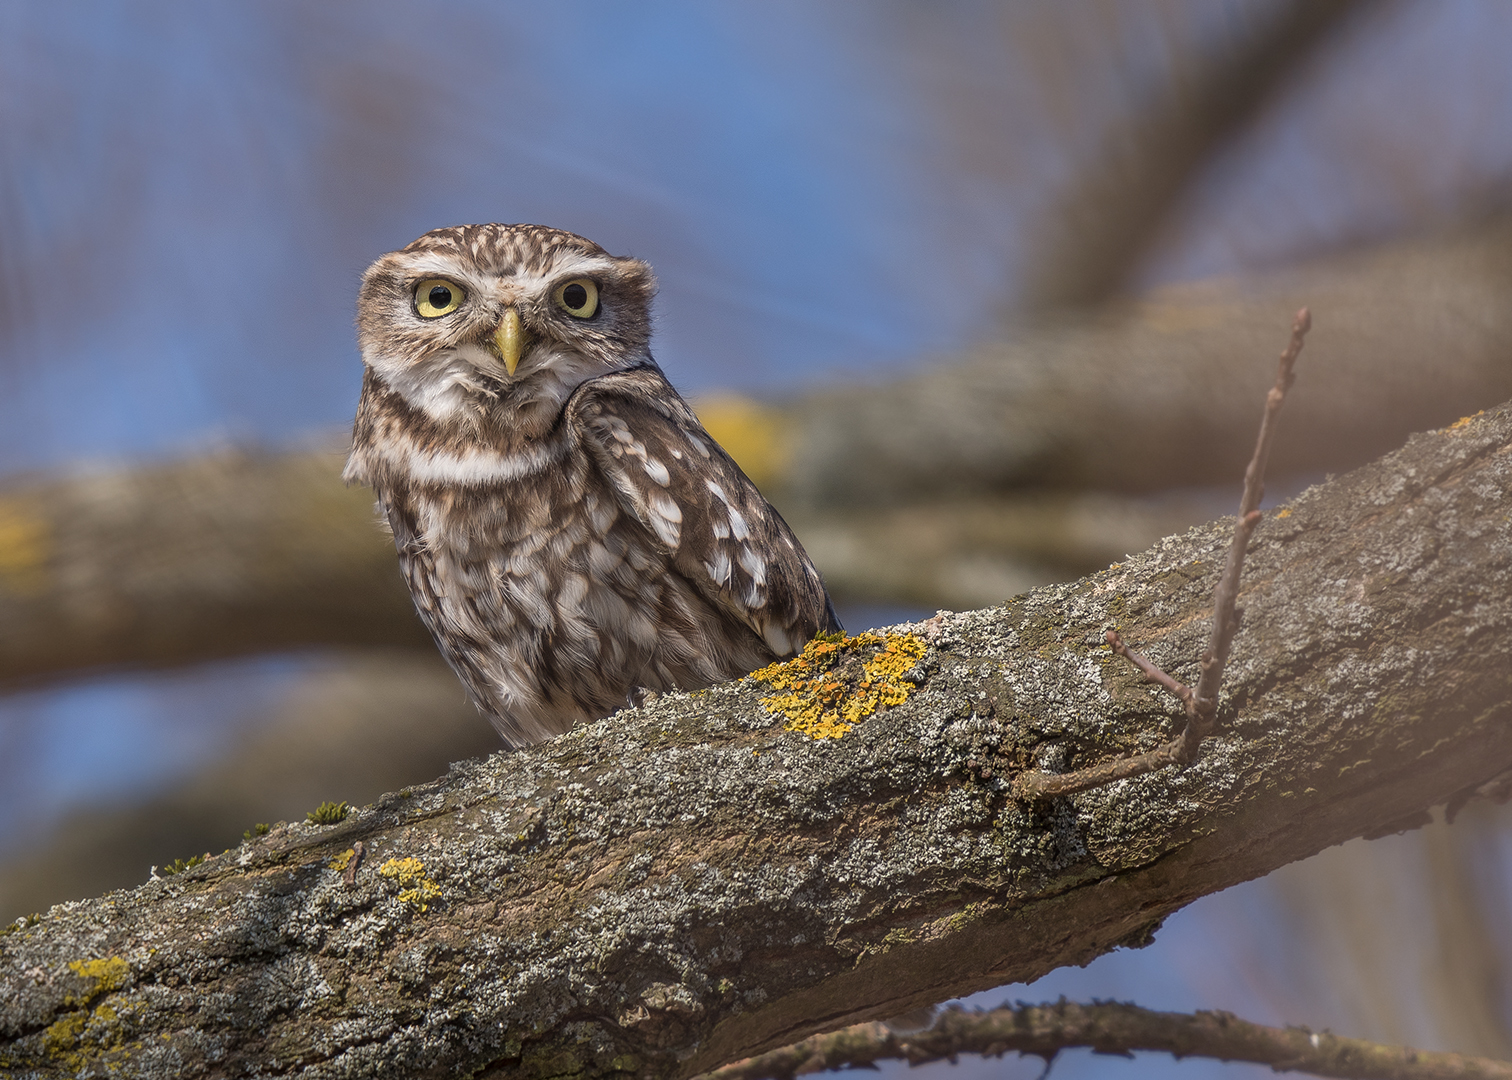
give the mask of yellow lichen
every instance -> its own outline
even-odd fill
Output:
[[[1474,414],[1467,416],[1461,418],[1449,425],[1445,430],[1451,432],[1462,430],[1468,426],[1475,419],[1485,414],[1483,410]]]
[[[118,955],[105,959],[69,962],[68,967],[75,975],[90,981],[91,985],[85,992],[67,997],[66,1003],[70,1005],[83,1005],[101,994],[112,992],[121,988],[130,976],[130,965]]]
[[[331,868],[337,871],[345,871],[350,863],[350,861],[355,854],[355,849],[349,847],[340,855],[329,864]]]
[[[411,856],[401,859],[391,858],[382,865],[379,871],[382,876],[395,879],[402,886],[397,898],[402,902],[415,907],[421,912],[427,911],[430,902],[441,897],[441,887],[427,876],[422,861]]]
[[[790,457],[791,441],[788,437],[787,424],[780,411],[747,398],[734,395],[717,395],[696,401],[696,414],[705,428],[759,487],[777,484],[785,473]]]
[[[20,499],[0,499],[0,584],[18,593],[29,594],[40,591],[46,585],[46,567],[50,546],[50,526],[47,518],[29,503]]]
[[[809,642],[799,657],[754,671],[751,677],[785,693],[774,694],[762,702],[768,711],[785,717],[787,730],[804,733],[815,739],[841,738],[855,725],[880,709],[904,703],[915,687],[902,677],[924,657],[927,646],[914,634],[882,634],[867,632],[851,637],[841,634],[821,634]],[[852,656],[861,659],[859,664],[844,663]]]
[[[88,1022],[88,1015],[82,1011],[72,1013],[55,1022],[44,1030],[42,1042],[43,1049],[49,1056],[57,1056],[69,1053],[77,1047],[79,1038]]]
[[[117,955],[109,958],[70,962],[67,966],[72,973],[88,982],[88,986],[80,992],[64,997],[63,1006],[73,1010],[47,1027],[42,1034],[42,1049],[49,1056],[61,1063],[66,1070],[76,1073],[83,1072],[94,1058],[119,1047],[123,1031],[123,1015],[133,1011],[129,1005],[119,1009],[104,1002],[90,1012],[84,1011],[95,998],[122,989],[131,975],[129,963]]]
[[[1283,508],[1276,513],[1275,517],[1278,519],[1283,519],[1291,516],[1292,510],[1289,508]]]

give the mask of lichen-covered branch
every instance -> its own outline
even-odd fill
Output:
[[[713,1071],[706,1080],[791,1080],[795,1075],[848,1066],[866,1066],[882,1060],[906,1060],[913,1066],[973,1054],[998,1057],[1011,1051],[1052,1060],[1060,1050],[1087,1046],[1106,1054],[1129,1054],[1137,1050],[1165,1051],[1179,1058],[1195,1056],[1270,1065],[1275,1071],[1297,1071],[1319,1076],[1376,1080],[1512,1080],[1512,1063],[1485,1058],[1378,1044],[1298,1027],[1277,1028],[1247,1022],[1225,1012],[1203,1011],[1192,1014],[1160,1012],[1120,1003],[1079,1004],[1063,1001],[1053,1004],[1015,1006],[973,1013],[956,1007],[945,1011],[928,1030],[902,1033],[880,1023],[856,1025]]]
[[[695,694],[673,694],[521,752],[463,763],[435,784],[390,795],[333,826],[291,823],[176,877],[53,910],[0,936],[0,1069],[33,1076],[370,1076],[689,1076],[823,1032],[1005,983],[1148,940],[1164,916],[1195,899],[1342,841],[1420,822],[1423,809],[1488,786],[1512,760],[1512,406],[1424,435],[1367,469],[1307,492],[1256,529],[1239,604],[1244,609],[1212,735],[1197,762],[1029,807],[1009,796],[1023,768],[1060,771],[1142,751],[1167,740],[1181,719],[1170,701],[1106,648],[1105,631],[1119,628],[1176,677],[1190,681],[1232,522],[1199,528],[1079,582],[1038,590],[993,609],[947,616],[853,643],[777,685],[776,672]],[[788,731],[790,706],[838,739]]]

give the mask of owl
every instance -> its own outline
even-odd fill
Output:
[[[472,698],[511,747],[532,743],[639,701],[646,691],[703,688],[796,653],[812,636],[841,629],[823,581],[787,524],[703,427],[649,352],[654,276],[646,262],[612,255],[578,235],[540,226],[485,224],[438,229],[377,260],[362,277],[356,321],[365,375],[344,479],[373,487],[418,612]]]

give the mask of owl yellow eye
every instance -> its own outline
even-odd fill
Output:
[[[416,311],[423,318],[435,318],[448,314],[456,309],[466,297],[465,290],[454,283],[443,279],[426,279],[416,286],[414,296]]]
[[[556,303],[568,313],[578,318],[590,318],[598,311],[598,288],[595,282],[586,278],[578,278],[570,281],[559,287],[555,293]]]

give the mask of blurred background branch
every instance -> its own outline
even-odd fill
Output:
[[[1163,84],[1139,104],[1135,115],[1108,132],[1090,166],[1084,167],[1062,193],[1042,235],[1035,237],[1036,255],[1023,300],[1026,309],[1079,307],[1106,302],[1124,290],[1158,238],[1172,210],[1226,143],[1254,123],[1268,103],[1292,88],[1298,70],[1367,5],[1358,0],[1288,0],[1266,6],[1249,33],[1218,41],[1207,50],[1174,51]],[[1084,9],[1081,17],[1099,25],[1088,37],[1107,39],[1109,24],[1149,16],[1148,10],[1133,17],[1127,6],[1106,2]],[[1168,6],[1157,16],[1176,22],[1181,16]]]
[[[166,666],[261,652],[320,646],[397,644],[426,649],[429,641],[395,572],[391,544],[384,544],[369,492],[344,488],[338,477],[342,456],[336,453],[272,454],[221,452],[181,463],[76,475],[12,489],[0,497],[0,534],[13,538],[0,569],[0,685],[105,666]]]

